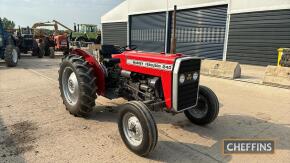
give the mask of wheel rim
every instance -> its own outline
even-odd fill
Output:
[[[79,96],[79,85],[76,76],[74,72],[71,67],[66,67],[64,70],[62,77],[62,86],[64,95],[67,102],[71,105],[75,105],[77,103]]]
[[[13,49],[12,52],[12,59],[14,63],[16,63],[18,59],[18,55],[16,49]]]
[[[123,118],[123,122],[122,120],[123,126],[123,130],[126,138],[129,142],[130,144],[134,146],[138,146],[142,143],[143,137],[143,132],[141,124],[139,120],[134,114],[130,113],[126,113]]]
[[[208,100],[204,97],[205,96],[199,95],[198,99],[198,103],[197,106],[192,109],[188,110],[188,111],[193,117],[198,118],[199,118],[199,119],[204,117],[204,115],[205,117],[209,109],[207,108],[209,108],[208,104]]]

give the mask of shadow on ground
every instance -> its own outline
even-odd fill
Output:
[[[198,126],[193,124],[182,114],[180,114],[173,116],[164,112],[153,112],[157,124],[169,124],[169,129],[165,131],[159,128],[159,134],[167,137],[172,141],[159,141],[156,150],[148,157],[150,159],[168,162],[172,162],[172,158],[178,158],[180,159],[174,161],[188,161],[188,158],[180,158],[180,155],[188,154],[201,155],[210,161],[219,162],[228,162],[231,160],[231,156],[227,155],[223,155],[221,150],[222,148],[223,139],[230,139],[228,138],[237,139],[239,138],[244,139],[248,138],[251,139],[273,139],[276,141],[275,150],[281,149],[284,150],[290,150],[290,124],[280,124],[272,123],[268,117],[258,115],[255,117],[243,115],[235,115],[227,114],[219,116],[215,122],[206,126]],[[101,122],[113,122],[117,123],[118,113],[115,108],[101,106],[98,110],[95,110],[93,114],[87,120],[95,120]],[[197,134],[204,139],[215,142],[212,146],[205,146],[198,144],[188,142],[183,137],[184,131]],[[166,155],[164,148],[170,148],[173,150],[177,150],[173,153],[169,153]],[[178,137],[178,130],[184,130],[180,132],[180,140]],[[171,135],[171,132],[176,135]],[[187,139],[190,138],[187,134]],[[172,131],[169,131],[171,127]],[[190,141],[194,143],[194,140]]]
[[[58,68],[59,64],[60,62],[61,64],[61,59],[63,56],[61,55],[59,55],[54,58],[51,58],[47,56],[42,57],[44,58],[39,58],[35,56],[22,56],[21,59],[18,60],[18,63],[16,67],[7,67],[5,62],[3,61],[0,62],[0,70],[5,69],[45,69]]]
[[[0,162],[7,163],[5,162],[9,163],[11,162],[20,163],[25,162],[25,160],[22,155],[23,154],[34,149],[34,145],[33,144],[36,139],[34,135],[35,130],[37,130],[37,126],[35,124],[28,121],[24,121],[19,123],[14,124],[10,126],[6,126],[3,122],[3,121],[0,115]]]

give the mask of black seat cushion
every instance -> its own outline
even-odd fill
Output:
[[[120,54],[120,48],[118,46],[112,45],[102,45],[101,48],[100,52],[103,58],[112,58],[112,54]]]

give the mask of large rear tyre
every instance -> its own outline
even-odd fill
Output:
[[[39,47],[37,42],[34,38],[33,40],[33,44],[32,51],[32,56],[37,56],[39,52]]]
[[[43,58],[43,57],[45,54],[45,46],[42,42],[39,46],[39,49],[38,58]]]
[[[19,48],[19,47],[16,46],[15,48],[16,48],[18,56],[18,60],[21,59],[21,52]]]
[[[158,133],[157,129],[156,124],[153,117],[148,108],[144,103],[136,101],[132,101],[122,105],[120,113],[119,121],[118,122],[118,126],[121,137],[126,146],[133,152],[141,156],[145,156],[147,155],[154,150],[155,147],[158,140]]]
[[[10,67],[14,67],[16,66],[18,62],[19,56],[20,55],[18,47],[16,47],[13,45],[7,45],[5,49],[4,55],[5,59],[4,57],[7,66]]]
[[[96,81],[97,79],[92,68],[87,61],[84,60],[82,56],[74,55],[69,55],[64,57],[62,62],[60,66],[59,75],[59,81],[61,96],[63,100],[64,106],[65,104],[67,110],[72,114],[76,116],[88,116],[91,111],[95,105],[95,100],[97,97],[96,91],[97,91]]]
[[[219,111],[219,102],[217,97],[213,91],[209,88],[204,86],[200,86],[199,89],[198,103],[197,106],[192,109],[186,110],[184,112],[185,116],[193,123],[199,125],[204,125],[208,124],[212,122],[217,118]]]
[[[50,58],[54,58],[55,56],[55,52],[54,47],[49,47],[49,54]]]
[[[39,48],[38,47],[34,47],[32,50],[32,56],[37,56],[39,52]]]

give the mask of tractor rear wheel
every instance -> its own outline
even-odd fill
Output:
[[[43,58],[43,57],[45,54],[45,45],[42,43],[40,43],[39,48],[38,58]]]
[[[18,62],[19,56],[20,55],[18,47],[16,47],[13,45],[7,45],[5,49],[4,56],[6,57],[4,58],[7,66],[10,67],[14,67],[16,66]]]
[[[155,121],[147,106],[143,103],[138,101],[131,101],[121,106],[120,117],[119,116],[118,126],[121,137],[126,146],[133,152],[141,156],[145,156],[147,155],[154,150],[155,147],[158,140],[158,133]]]
[[[64,57],[60,66],[59,75],[59,81],[61,96],[65,105],[67,110],[72,114],[76,116],[88,116],[91,111],[95,105],[95,100],[97,97],[97,92],[96,94],[97,88],[96,81],[97,79],[94,73],[92,66],[90,66],[88,62],[84,60],[82,56],[74,55],[68,55]]]
[[[49,47],[49,54],[50,58],[54,58],[55,56],[55,52],[54,47]]]
[[[209,88],[204,86],[200,86],[199,89],[198,101],[197,106],[192,109],[186,110],[184,112],[185,116],[193,123],[199,125],[204,125],[208,124],[212,122],[217,118],[219,111],[219,102],[217,97],[213,91]]]
[[[39,52],[39,47],[37,42],[36,39],[33,39],[33,43],[32,46],[33,44],[32,49],[32,56],[37,56]]]

